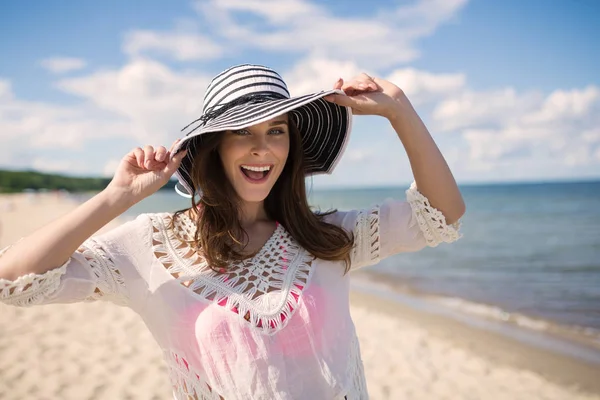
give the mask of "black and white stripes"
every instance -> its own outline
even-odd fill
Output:
[[[224,104],[244,95],[250,93],[262,91],[276,92],[288,98],[290,97],[287,87],[280,75],[268,68],[260,66],[250,65],[240,65],[242,66],[233,67],[223,72],[212,80],[205,94],[203,105],[203,114],[207,109],[219,104]]]
[[[175,175],[180,179],[176,189],[179,194],[189,198],[194,192],[191,173],[195,148],[200,141],[193,139],[205,133],[244,128],[253,125],[258,124],[283,114],[288,113],[300,131],[304,152],[307,175],[328,173],[332,172],[344,150],[351,130],[351,109],[327,102],[322,98],[332,93],[343,94],[340,90],[325,91],[292,98],[283,79],[275,71],[263,66],[245,64],[230,68],[217,75],[211,82],[205,94],[202,116],[184,128],[185,137],[181,140],[173,154],[186,147],[191,147]]]

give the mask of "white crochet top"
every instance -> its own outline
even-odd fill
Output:
[[[173,215],[169,213],[143,214],[111,231],[88,239],[66,263],[41,275],[29,274],[12,281],[0,280],[0,300],[5,303],[20,306],[102,300],[129,307],[140,315],[163,351],[175,399],[367,399],[368,395],[358,341],[349,310],[349,276],[344,274],[344,263],[316,259],[296,243],[283,226],[279,225],[261,250],[250,260],[232,263],[225,274],[214,273],[189,245],[177,238],[176,232],[168,228]],[[355,243],[351,256],[351,270],[376,263],[395,253],[413,251],[459,239],[459,224],[447,225],[442,214],[431,206],[412,184],[407,192],[407,201],[386,200],[382,205],[368,209],[333,213],[326,220],[354,233]],[[180,237],[191,240],[196,224],[182,213],[176,220],[176,229]]]

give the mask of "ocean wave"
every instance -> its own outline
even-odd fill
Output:
[[[392,285],[388,282],[384,282],[372,276],[365,275],[360,277],[356,276],[352,279],[358,287],[365,285],[369,286],[376,285],[380,294],[385,291],[400,293],[404,296],[408,296],[416,300],[425,302],[436,307],[451,310],[456,313],[490,321],[497,322],[529,330],[556,335],[566,339],[588,343],[600,348],[600,330],[589,327],[563,324],[519,313],[506,310],[499,306],[477,302],[454,296],[447,296],[424,292],[417,290],[413,287],[406,285]]]

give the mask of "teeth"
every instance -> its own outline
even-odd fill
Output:
[[[271,166],[258,167],[242,165],[241,167],[247,170],[261,172],[270,170]]]

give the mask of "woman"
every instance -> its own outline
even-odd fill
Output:
[[[107,299],[138,312],[163,350],[175,399],[364,399],[368,397],[359,346],[349,311],[349,272],[396,253],[415,250],[458,239],[458,221],[464,212],[464,202],[443,157],[402,91],[390,82],[362,74],[345,84],[340,78],[331,91],[291,98],[281,77],[268,67],[241,64],[217,75],[206,90],[203,115],[186,128],[188,134],[168,151],[163,147],[136,148],[123,158],[109,187],[67,215],[4,250],[0,260],[0,300],[17,306]],[[407,192],[407,201],[387,201],[370,209],[316,214],[308,208],[304,184],[305,175],[332,172],[348,141],[352,113],[378,115],[390,120],[409,156],[416,183]],[[191,208],[175,213],[145,214],[101,236],[89,237],[128,208],[161,188],[175,172],[179,180],[175,190],[191,199]]]

